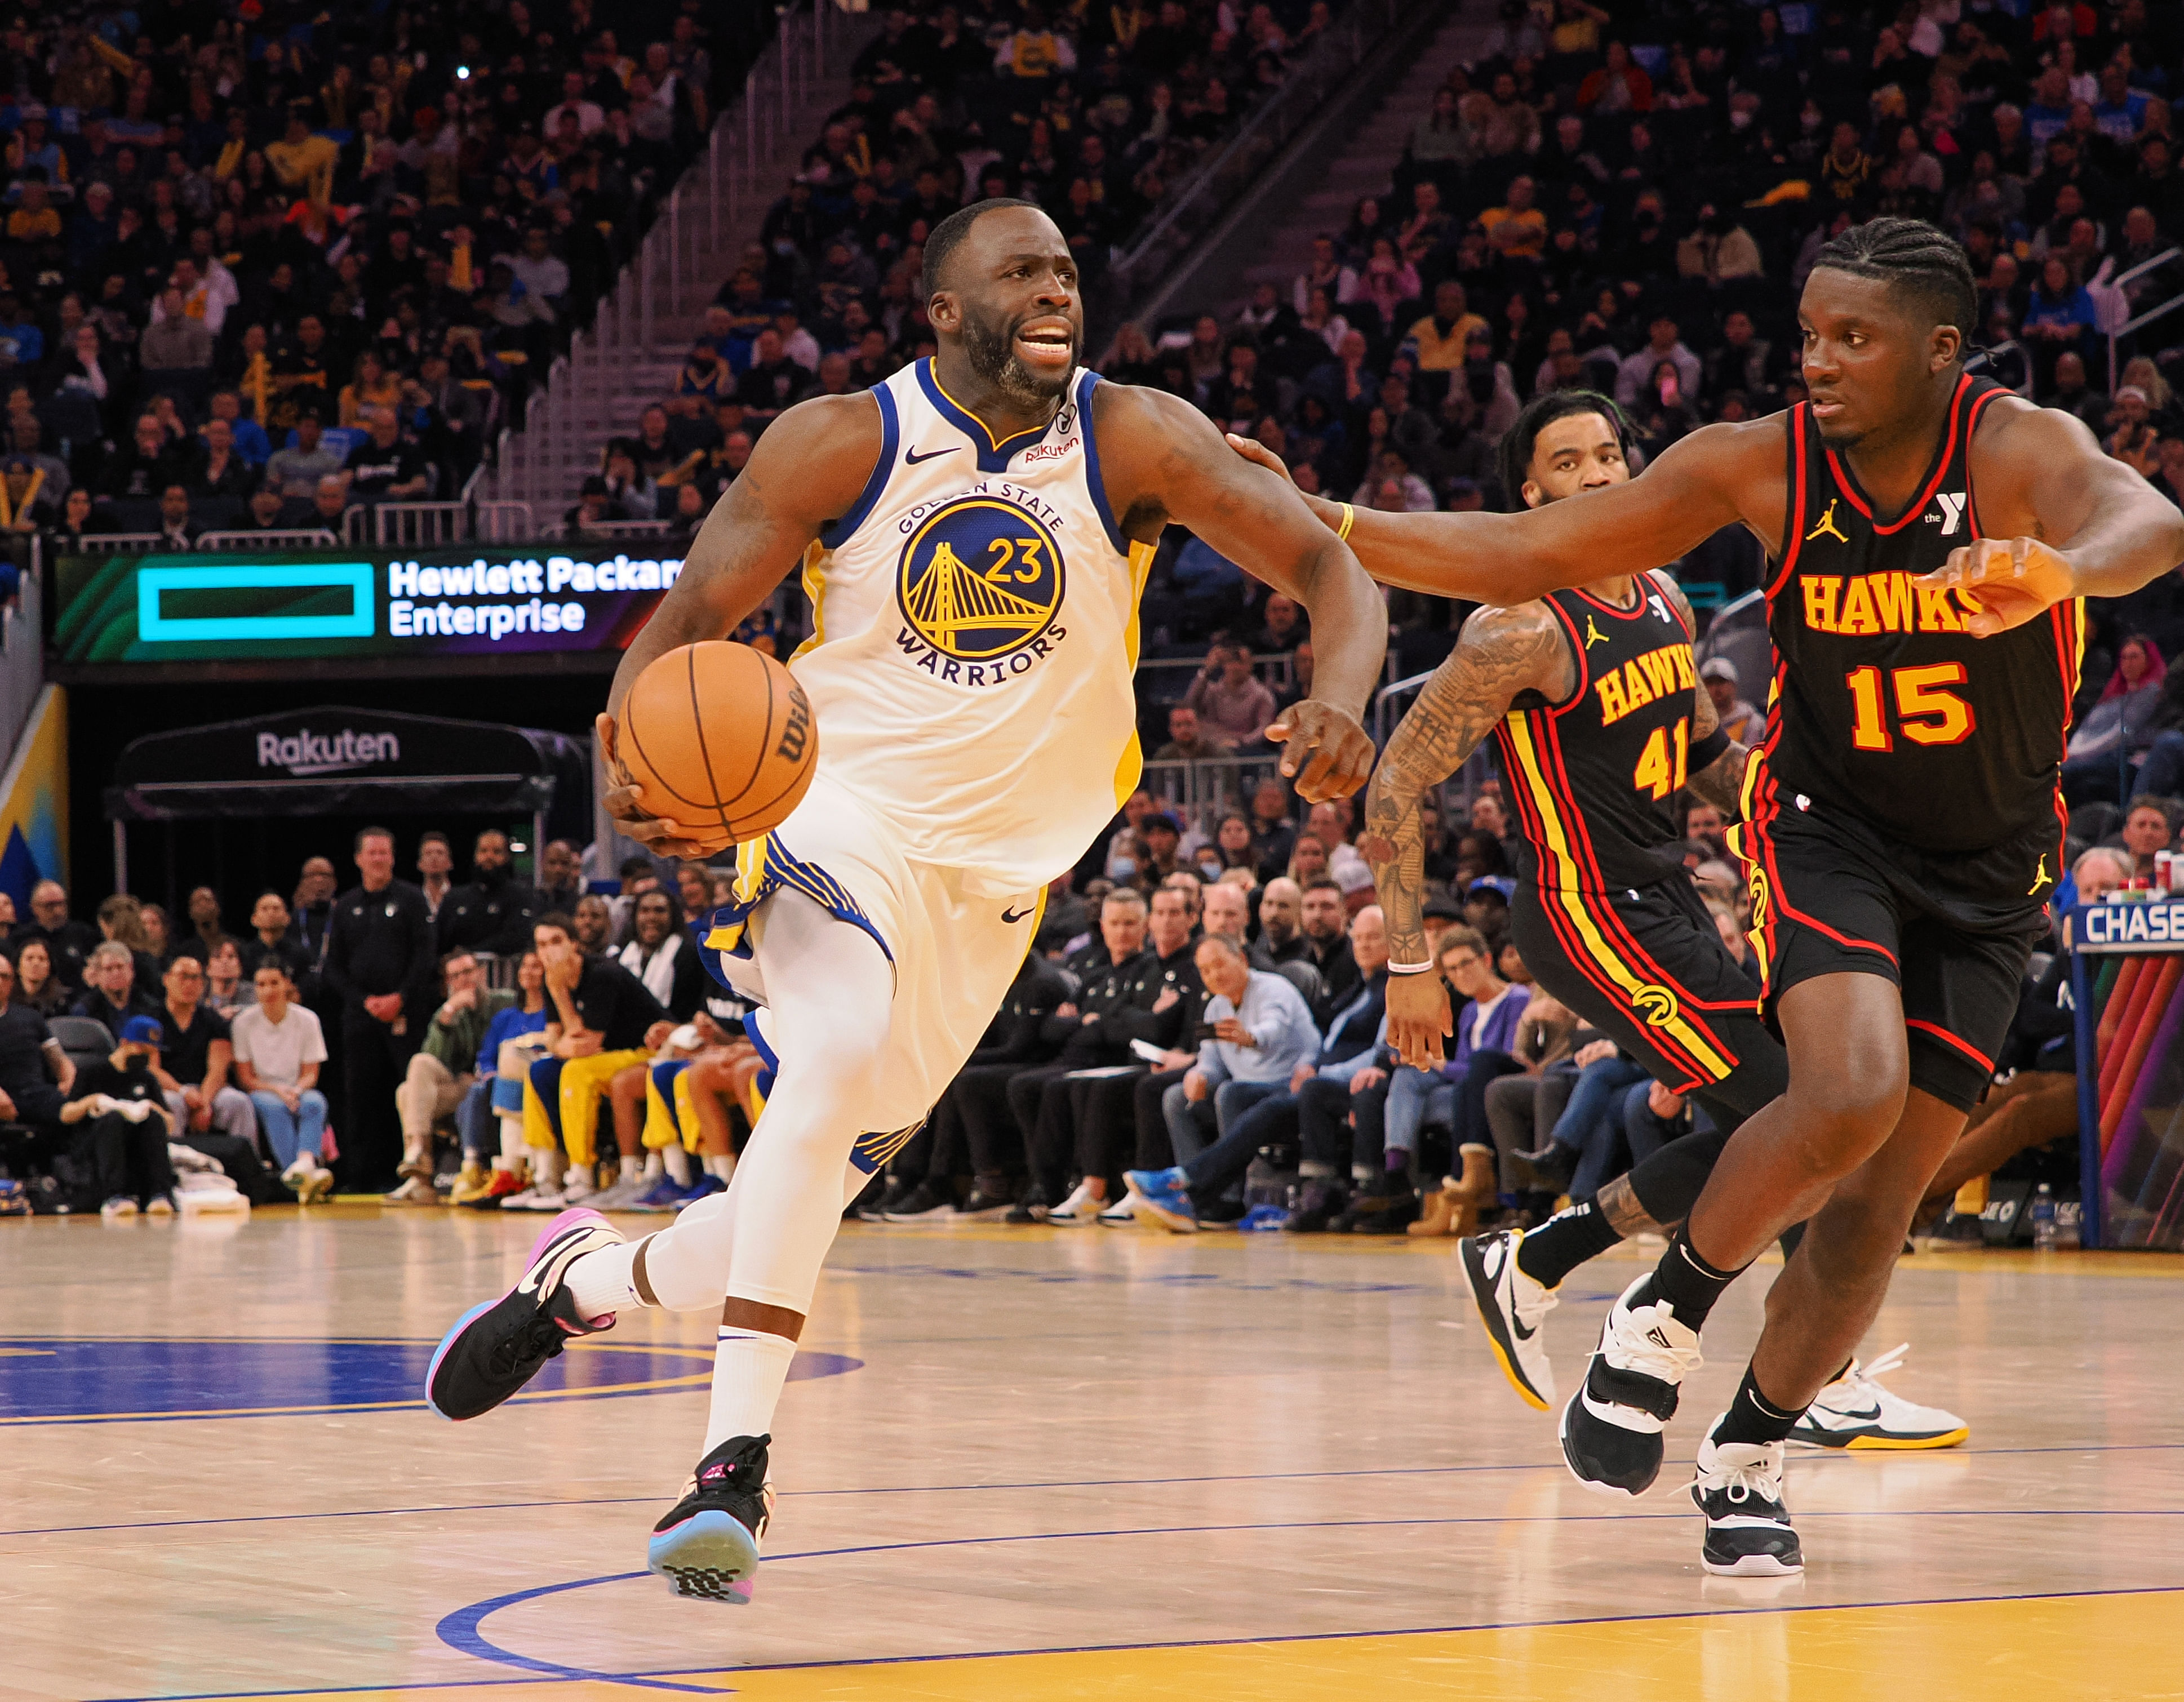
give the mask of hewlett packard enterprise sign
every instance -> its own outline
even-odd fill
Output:
[[[575,545],[549,549],[462,549],[410,554],[75,556],[55,562],[54,660],[64,665],[330,658],[428,658],[440,655],[617,651],[624,648],[681,570],[681,558],[589,551]]]

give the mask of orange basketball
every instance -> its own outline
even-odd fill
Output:
[[[802,799],[812,779],[816,752],[816,724],[805,693],[782,663],[743,643],[712,640],[682,647],[657,658],[641,672],[621,704],[615,748],[636,787],[645,814],[679,824],[701,843],[755,839],[779,825]]]

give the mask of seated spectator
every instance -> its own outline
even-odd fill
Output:
[[[63,1104],[70,1096],[75,1076],[75,1068],[47,1025],[46,1015],[23,989],[20,962],[0,955],[0,1123],[19,1123],[29,1128],[39,1146],[35,1157],[43,1158],[57,1149]],[[42,941],[27,946],[23,955],[45,955]]]
[[[542,963],[536,952],[526,950],[518,960],[516,998],[497,1011],[481,1037],[471,1070],[471,1084],[455,1113],[464,1163],[449,1197],[454,1205],[490,1207],[524,1190],[527,1166],[521,1123],[525,1076],[537,1050],[542,1050],[549,1014]]]
[[[231,1032],[238,1082],[248,1093],[274,1163],[281,1167],[281,1179],[306,1204],[331,1193],[335,1178],[320,1160],[328,1104],[315,1085],[327,1054],[319,1017],[297,1000],[295,986],[280,959],[270,955],[261,959],[254,978],[255,1004],[236,1016]]]
[[[343,464],[352,499],[408,501],[426,499],[431,494],[433,471],[419,446],[403,430],[399,412],[391,407],[371,407],[362,416],[370,434],[368,441],[352,449]]]
[[[158,1006],[137,987],[137,955],[122,943],[109,937],[92,951],[85,969],[85,991],[71,1008],[70,1015],[94,1018],[105,1025],[109,1033],[118,1034],[125,1022],[134,1016],[156,1016]]]
[[[192,521],[189,491],[180,483],[167,486],[159,495],[159,522],[155,550],[192,551],[203,530]]]
[[[309,502],[317,495],[323,480],[343,471],[343,459],[322,442],[320,418],[315,410],[306,410],[298,414],[295,427],[295,444],[274,451],[265,463],[264,478],[265,486],[289,499]]]
[[[429,1024],[422,1048],[412,1057],[395,1095],[404,1137],[404,1154],[397,1173],[404,1179],[384,1202],[390,1204],[437,1204],[433,1138],[434,1126],[456,1111],[473,1082],[470,1071],[493,1018],[515,1000],[512,993],[483,987],[479,964],[470,952],[457,948],[441,959],[441,976],[445,995]]]
[[[1318,1052],[1321,1040],[1301,993],[1280,975],[1254,969],[1240,944],[1221,935],[1208,935],[1197,948],[1195,960],[1202,982],[1212,995],[1203,1021],[1211,1033],[1201,1042],[1198,1062],[1165,1096],[1162,1105],[1177,1164],[1160,1171],[1132,1170],[1124,1179],[1139,1197],[1136,1211],[1178,1232],[1195,1232],[1200,1226],[1200,1206],[1194,1202],[1188,1165],[1212,1144],[1201,1110],[1211,1103],[1216,1137],[1254,1104],[1284,1090],[1298,1065]]]
[[[176,1212],[175,1174],[166,1150],[176,1126],[153,1071],[163,1033],[156,1018],[138,1013],[125,1022],[109,1057],[75,1073],[69,1097],[58,1113],[60,1123],[75,1129],[74,1156],[92,1171],[102,1200],[101,1215],[108,1220],[136,1215],[140,1210],[164,1216]]]
[[[164,1003],[156,1013],[163,1031],[158,1073],[169,1110],[175,1115],[176,1138],[204,1149],[225,1165],[229,1154],[202,1143],[199,1137],[226,1136],[247,1147],[255,1144],[256,1124],[247,1094],[227,1083],[233,1054],[228,1022],[203,1002],[206,981],[203,963],[193,956],[176,956],[164,971]]]
[[[330,475],[319,480],[309,513],[304,518],[304,525],[327,531],[337,538],[346,537],[346,517],[353,507],[361,506],[350,502],[348,481],[342,475]]]
[[[2166,665],[2159,648],[2150,638],[2134,634],[2119,644],[2116,667],[2098,699],[2071,730],[2060,779],[2064,797],[2072,808],[2087,802],[2119,802],[2130,789],[2134,769],[2154,739],[2153,720],[2163,698]]]
[[[160,293],[154,315],[137,342],[137,360],[150,382],[156,386],[162,374],[209,374],[214,361],[214,336],[201,320],[185,314],[181,290],[170,286]]]
[[[213,946],[204,959],[206,977],[206,1002],[210,1009],[231,1024],[236,1015],[254,1004],[255,990],[253,978],[243,973],[241,949],[235,939],[222,936]]]
[[[130,448],[109,457],[103,481],[103,494],[119,500],[153,502],[170,487],[184,485],[192,471],[192,458],[181,441],[170,437],[155,414],[148,411],[136,419]]]
[[[67,892],[59,882],[46,880],[35,883],[30,895],[31,921],[17,922],[8,939],[12,948],[34,938],[44,942],[51,954],[53,972],[64,988],[74,989],[82,986],[86,963],[100,938],[89,925],[69,919]]]
[[[16,976],[14,998],[20,1004],[47,1017],[66,1012],[72,995],[53,969],[52,950],[45,940],[34,934],[19,936],[0,944],[0,958],[12,959]]]
[[[1253,675],[1250,653],[1240,646],[1221,644],[1210,650],[1206,665],[1194,679],[1184,701],[1195,714],[1206,735],[1233,749],[1262,743],[1266,728],[1275,718],[1276,706],[1271,691]]]
[[[236,448],[232,430],[227,422],[214,417],[203,429],[203,451],[188,488],[192,497],[240,501],[251,495],[258,479]]]
[[[2131,863],[2131,877],[2134,879],[2152,875],[2156,854],[2174,845],[2176,832],[2173,803],[2168,798],[2142,793],[2131,799],[2120,829],[2103,844],[2127,853]]]
[[[676,901],[657,888],[638,898],[632,915],[630,942],[619,953],[621,966],[637,978],[677,1024],[691,1021],[705,1004],[711,984],[689,935],[678,924]]]
[[[1740,681],[1737,668],[1725,657],[1713,657],[1701,665],[1699,676],[1713,703],[1721,728],[1731,740],[1747,744],[1756,743],[1764,734],[1764,719],[1754,706],[1739,696]]]

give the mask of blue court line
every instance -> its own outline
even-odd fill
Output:
[[[922,1549],[1114,1538],[1364,1528],[1442,1527],[1449,1526],[1689,1520],[1688,1510],[1643,1514],[1561,1516],[1483,1516],[1439,1519],[1295,1521],[1068,1532],[1040,1532],[869,1545],[769,1557],[769,1563]],[[482,1636],[482,1623],[494,1612],[546,1596],[599,1585],[648,1578],[649,1572],[626,1572],[538,1587],[474,1604],[443,1617],[435,1632],[448,1647],[473,1656],[563,1680],[623,1682],[654,1688],[718,1694],[735,1693],[707,1687],[570,1667],[502,1649]],[[815,1666],[880,1665],[1038,1653],[1088,1653],[1106,1647],[1127,1650],[1138,1648],[1205,1647],[1281,1640],[1263,1636],[1139,1645],[1095,1646],[1079,1649],[1017,1649],[928,1656],[875,1657],[861,1660],[800,1662],[758,1671]],[[1426,1629],[1450,1631],[1624,1622],[1622,1618],[1592,1616],[1561,1621],[1424,1628],[1407,1632],[1322,1633],[1293,1640],[1414,1634]],[[1836,1518],[1960,1516],[1945,1510],[1931,1514],[1908,1510],[1899,1513],[1846,1512],[1800,1516]],[[2103,1516],[2102,1510],[2027,1510],[2021,1517]],[[1966,1516],[2021,1516],[2013,1510],[1990,1510]],[[1690,1617],[1686,1613],[1631,1616],[1632,1620]],[[2141,1589],[2065,1593],[2098,1595],[2143,1593]],[[1828,1605],[1908,1605],[1919,1604],[1870,1603]],[[2026,1598],[1944,1598],[1947,1601]],[[1784,1610],[1757,1607],[1729,1612]],[[2179,1510],[2158,1516],[2184,1516]]]
[[[1162,1487],[1436,1475],[1523,1472],[1566,1470],[1561,1460],[1550,1463],[1344,1470],[1312,1472],[1211,1475],[1193,1477],[855,1488],[783,1491],[778,1499],[897,1495],[1004,1493],[1100,1488]],[[591,1506],[656,1505],[661,1498],[657,1495],[481,1504],[466,1504],[13,1529],[0,1529],[0,1539],[22,1537],[390,1516]],[[2062,1453],[2083,1454],[2184,1449],[2184,1443],[2164,1444],[2114,1444],[2009,1449],[1932,1450],[1953,1458],[1981,1458]],[[1866,1457],[1847,1450],[1802,1452],[1794,1457],[1801,1466]],[[1855,1516],[1899,1516],[1890,1512],[1860,1512]],[[2160,1510],[2114,1510],[2103,1516]],[[1844,1516],[1847,1515],[1813,1513],[1798,1517]],[[1935,1510],[1907,1510],[1923,1516]]]

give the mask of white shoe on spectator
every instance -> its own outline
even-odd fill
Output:
[[[567,1208],[567,1197],[562,1189],[540,1185],[524,1194],[519,1194],[504,1202],[503,1210],[557,1212]]]
[[[1132,1225],[1136,1220],[1139,1197],[1133,1189],[1127,1192],[1121,1199],[1107,1206],[1098,1213],[1096,1220],[1100,1224],[1114,1226]]]
[[[565,1176],[561,1199],[566,1204],[572,1206],[588,1200],[597,1192],[593,1180],[593,1166],[588,1165],[571,1165]]]
[[[126,1196],[117,1195],[109,1199],[102,1206],[100,1214],[103,1219],[112,1221],[122,1218],[131,1218],[138,1215],[138,1207],[135,1199]]]
[[[1082,1181],[1062,1204],[1050,1210],[1045,1220],[1048,1223],[1069,1226],[1081,1226],[1091,1225],[1100,1215],[1104,1200],[1092,1193],[1089,1181]]]
[[[295,1191],[300,1192],[305,1180],[316,1167],[315,1160],[312,1155],[300,1153],[280,1175],[282,1183]]]
[[[591,1209],[604,1212],[630,1210],[638,1197],[649,1190],[655,1178],[648,1178],[640,1172],[632,1174],[589,1196],[583,1203]]]
[[[298,1203],[307,1204],[325,1199],[332,1194],[336,1177],[332,1171],[318,1165],[314,1159],[310,1169],[301,1173],[298,1180],[292,1184],[296,1189]]]
[[[438,1198],[432,1182],[412,1175],[402,1181],[397,1188],[382,1196],[382,1203],[388,1205],[403,1206],[437,1204]]]

